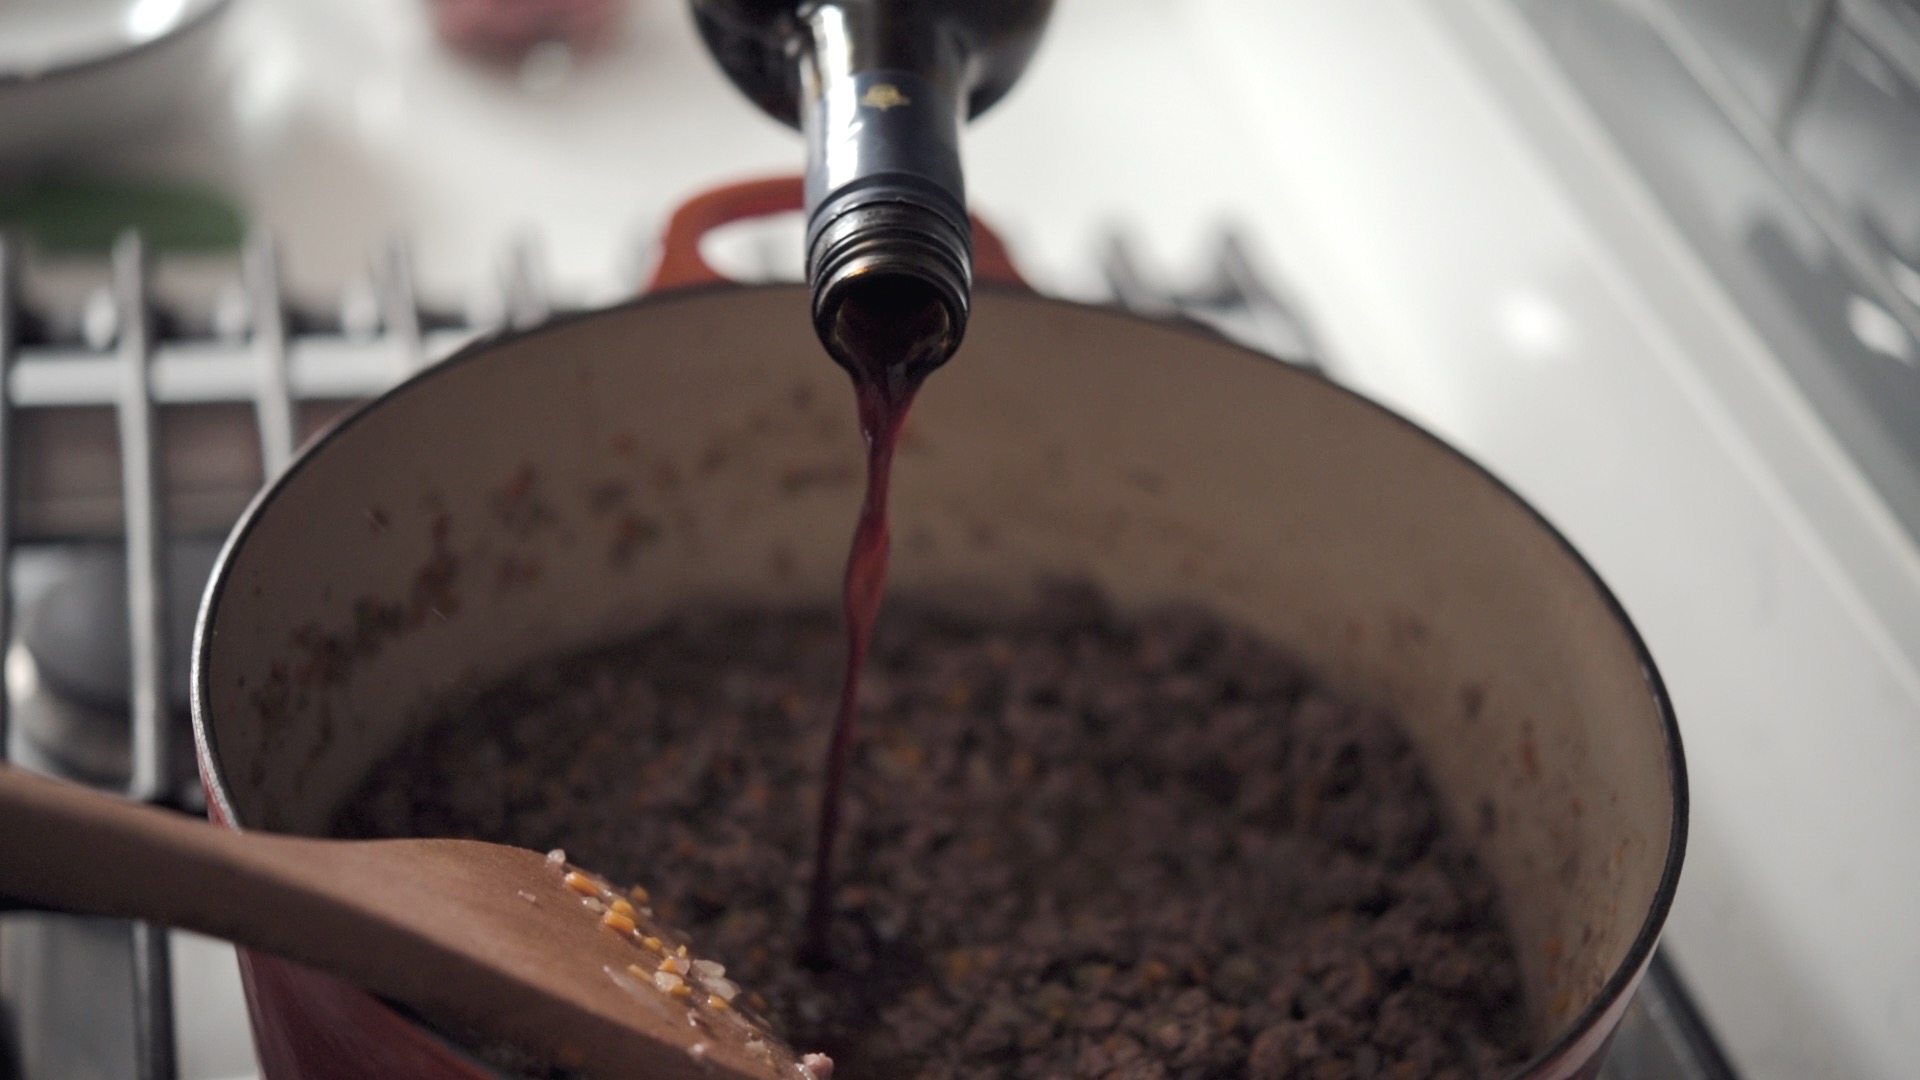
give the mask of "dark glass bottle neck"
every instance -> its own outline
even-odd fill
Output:
[[[918,70],[928,66],[922,52],[927,45],[963,57],[958,75],[962,84],[947,88],[964,96],[968,119],[978,115],[1001,99],[1021,76],[1036,50],[1053,5],[1052,0],[866,0],[874,19],[914,19],[910,33],[882,33],[878,40],[898,42],[871,60],[855,60],[854,68],[879,66]],[[696,26],[713,57],[741,91],[770,115],[796,128],[801,125],[799,58],[810,46],[806,20],[823,4],[811,0],[690,0]],[[853,12],[859,0],[837,0],[834,5]],[[954,62],[944,52],[932,66]]]
[[[895,310],[902,324],[944,328],[933,349],[914,351],[938,364],[956,348],[966,325],[971,293],[971,236],[958,150],[960,125],[1004,96],[1030,61],[1052,6],[1052,0],[691,0],[697,27],[711,52],[735,83],[766,112],[805,131],[808,138],[808,263],[816,327],[830,352],[846,365],[835,326],[867,325]],[[861,309],[850,322],[838,316],[848,302]]]
[[[959,346],[970,308],[972,257],[958,134],[964,119],[964,55],[918,5],[861,0],[814,4],[801,10],[805,53],[800,61],[801,121],[807,140],[808,268],[816,330],[836,359],[851,366],[842,346],[843,308],[852,303],[862,319],[889,317],[882,304],[899,309],[893,316],[939,328],[940,339],[914,351],[917,366],[938,366]],[[926,316],[937,305],[938,318]]]

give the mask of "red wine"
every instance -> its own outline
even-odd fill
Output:
[[[946,309],[931,292],[904,281],[872,285],[864,295],[843,305],[828,341],[830,350],[853,379],[861,432],[868,449],[866,492],[852,540],[843,583],[843,608],[847,646],[842,685],[823,785],[814,870],[802,961],[814,966],[830,964],[833,857],[843,790],[855,734],[859,679],[885,589],[889,551],[888,495],[894,450],[915,395],[926,375],[945,359],[951,330]]]

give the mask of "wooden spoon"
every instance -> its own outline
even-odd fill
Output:
[[[545,855],[520,848],[451,839],[336,841],[234,831],[0,766],[0,896],[49,910],[142,919],[206,933],[331,972],[409,1008],[445,1030],[483,1032],[601,1080],[794,1077],[801,1074],[790,1051],[732,1010],[712,1004],[691,978],[677,996],[658,989],[650,975],[666,958],[603,925]],[[638,963],[647,979],[628,973]]]

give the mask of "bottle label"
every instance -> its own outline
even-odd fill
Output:
[[[958,149],[959,103],[928,80],[903,70],[876,70],[859,73],[825,87],[805,119],[812,154],[807,175],[807,205],[809,214],[826,200],[857,188],[902,185],[922,195],[951,200],[948,209],[964,214],[964,187]]]

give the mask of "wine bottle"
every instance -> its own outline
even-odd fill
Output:
[[[1051,10],[1050,0],[692,0],[696,21],[709,49],[735,84],[766,112],[804,132],[806,140],[806,261],[815,329],[831,356],[853,370],[849,336],[855,327],[882,323],[918,327],[927,340],[900,353],[919,369],[891,374],[914,382],[952,355],[963,337],[971,305],[972,245],[959,150],[959,128],[1002,97],[1025,69]]]

